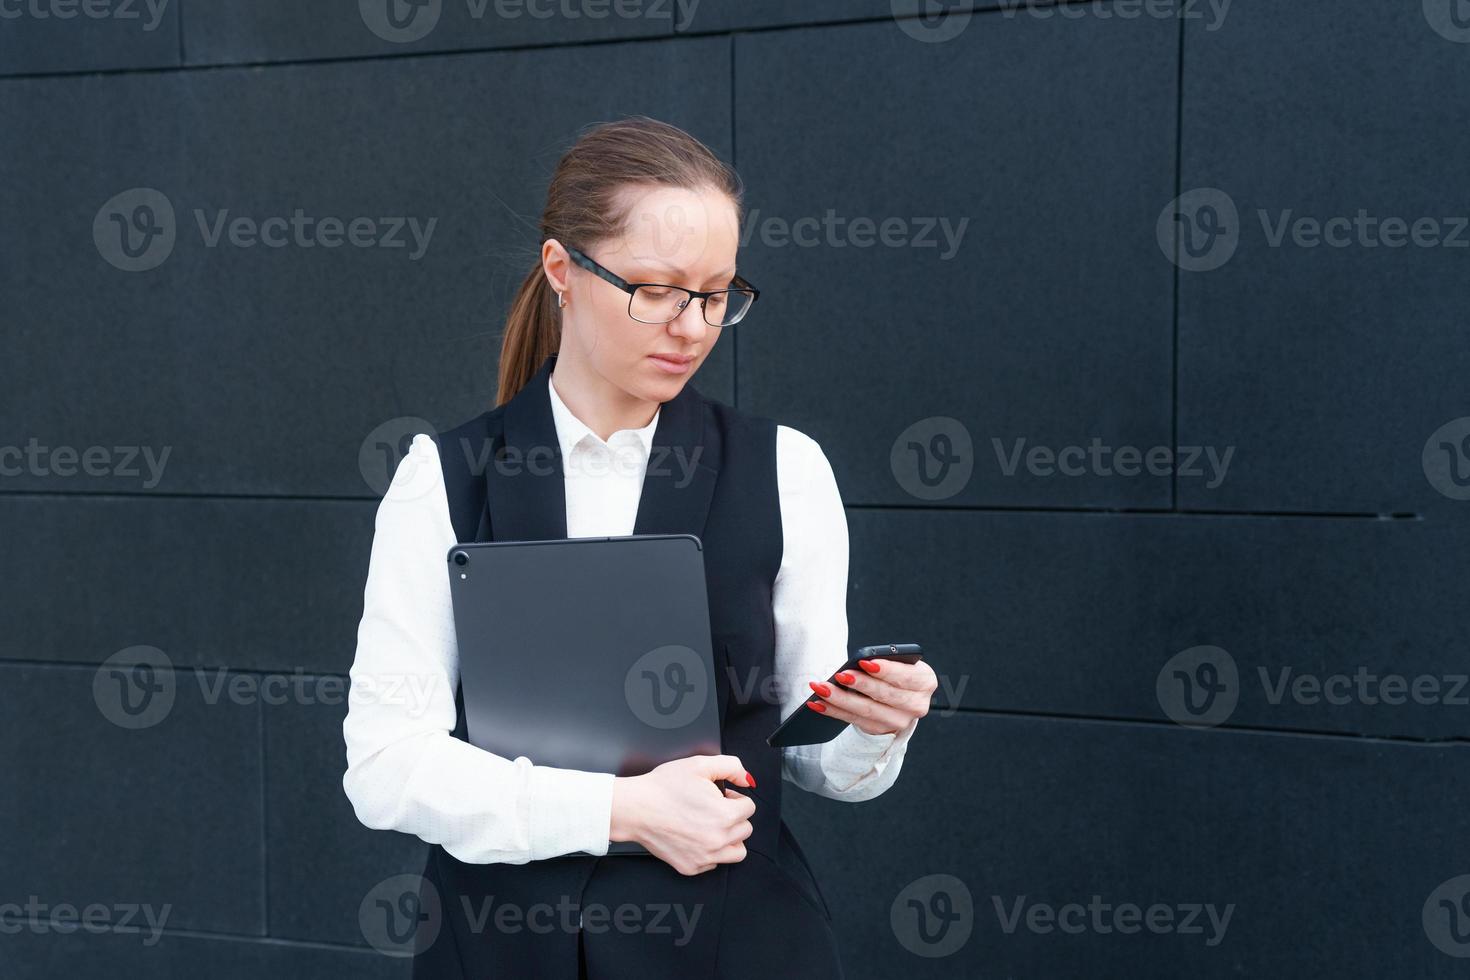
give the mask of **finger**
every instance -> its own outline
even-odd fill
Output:
[[[746,846],[742,843],[734,843],[717,851],[714,856],[717,863],[737,863],[744,860],[746,856]]]
[[[749,787],[755,784],[738,757],[731,755],[716,755],[705,757],[707,761],[703,771],[711,780],[726,780],[735,784]]]
[[[857,692],[873,699],[887,703],[901,703],[908,693],[906,689],[896,686],[888,680],[869,675],[862,671],[858,669],[835,673],[832,682],[823,682],[820,687],[809,682],[808,687],[817,695],[825,698],[830,695],[822,693],[831,689]]]
[[[896,687],[870,679],[866,690],[861,691],[833,685],[824,685],[827,695],[813,688],[815,694],[828,703],[868,718],[868,712],[878,710],[878,706],[887,706],[906,714],[926,713],[929,697],[918,692]]]
[[[861,661],[857,672],[871,678],[883,680],[897,687],[915,691],[932,690],[931,684],[938,686],[932,669],[924,660],[910,664],[900,661],[879,659]]]
[[[825,709],[822,714],[852,723],[863,722],[867,727],[885,731],[900,731],[915,715],[861,696],[849,694],[845,704],[835,704],[836,695],[834,691],[834,699],[815,699],[824,705]]]

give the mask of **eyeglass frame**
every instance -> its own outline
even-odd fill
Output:
[[[673,284],[650,282],[629,282],[606,268],[574,246],[562,245],[578,265],[629,294],[629,317],[637,322],[657,325],[670,323],[677,319],[694,300],[701,301],[701,317],[708,325],[719,328],[736,325],[744,319],[759,297],[761,291],[737,272],[731,282],[740,282],[744,285],[709,291],[697,291]],[[691,298],[671,319],[654,323],[640,320],[632,315],[632,304],[636,291],[639,286],[652,286],[683,291],[689,294]],[[752,294],[750,304],[739,319],[730,324],[713,324],[708,320],[704,303],[706,299],[715,295],[734,291],[748,292]]]

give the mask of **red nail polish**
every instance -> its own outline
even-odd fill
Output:
[[[860,660],[859,665],[866,671],[870,673],[875,674],[879,672],[880,668],[879,662],[871,660]]]
[[[823,697],[830,697],[831,693],[831,689],[827,684],[814,682],[809,682],[810,687],[818,694]]]
[[[834,679],[840,683],[846,685],[850,685],[854,683],[854,675],[845,671],[834,674]]]
[[[810,708],[819,712],[826,712],[826,705],[818,701],[809,701],[805,704]]]
[[[752,774],[747,770],[745,774],[749,788],[754,788],[756,785],[756,781]]]

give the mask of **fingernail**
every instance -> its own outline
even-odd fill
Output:
[[[753,788],[756,786],[756,782],[754,776],[748,771],[746,771],[745,776],[747,780],[749,788]]]
[[[823,697],[830,697],[831,693],[831,688],[826,684],[813,681],[808,683],[816,693]]]
[[[875,674],[879,672],[880,668],[879,662],[870,660],[860,660],[859,665],[866,671],[870,673]]]
[[[854,675],[845,671],[834,674],[834,679],[840,683],[846,685],[850,685],[854,683]]]
[[[826,712],[826,705],[818,701],[809,701],[805,704],[810,708],[819,712]]]

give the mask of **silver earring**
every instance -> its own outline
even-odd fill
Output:
[[[559,308],[565,308],[567,304],[566,303],[566,299],[564,294],[558,293],[558,304]]]

